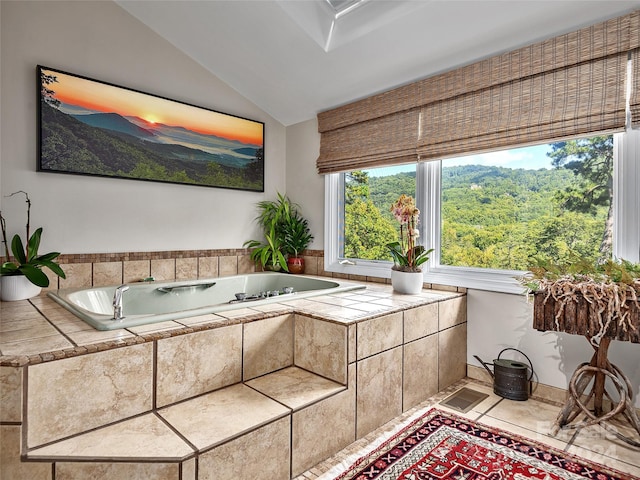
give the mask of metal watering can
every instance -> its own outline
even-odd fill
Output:
[[[490,374],[494,380],[493,389],[494,393],[504,398],[520,401],[527,400],[531,391],[531,380],[533,376],[533,367],[529,358],[522,352],[514,348],[505,348],[499,353],[498,358],[493,360],[493,373],[489,368],[489,363],[482,361],[477,355],[473,355],[484,367]],[[522,362],[506,359],[499,358],[506,350],[513,350],[519,353],[525,357],[529,363],[528,366]],[[531,373],[527,374],[530,366]]]

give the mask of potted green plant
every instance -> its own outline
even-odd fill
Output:
[[[18,233],[14,235],[11,242],[12,259],[10,253],[6,230],[6,221],[0,211],[0,223],[5,253],[5,258],[0,269],[1,297],[3,301],[23,300],[39,294],[42,287],[49,287],[49,279],[42,269],[44,267],[49,268],[54,274],[66,279],[65,273],[55,260],[61,253],[53,252],[41,255],[37,254],[43,230],[40,226],[30,236],[30,215],[31,201],[27,193],[23,191],[17,191],[7,197],[11,197],[21,193],[25,195],[27,205],[26,246]]]
[[[535,258],[528,274],[517,279],[534,298],[534,328],[545,331],[550,326],[553,330],[562,331],[567,329],[584,334],[588,332],[594,342],[599,343],[600,339],[612,333],[620,338],[629,336],[635,338],[640,338],[640,319],[638,313],[640,309],[640,265],[623,259],[609,259],[601,263],[595,263],[576,255],[568,264],[557,264],[542,257]],[[576,309],[585,308],[577,324],[575,319]]]
[[[284,224],[284,251],[288,255],[287,260],[288,269],[290,273],[299,274],[304,273],[305,265],[304,258],[299,255],[306,249],[313,239],[313,236],[310,231],[307,220],[296,212],[294,215],[290,216]]]
[[[280,238],[276,231],[276,225],[272,224],[267,232],[265,232],[265,239],[263,242],[256,240],[249,240],[244,243],[245,248],[252,249],[250,256],[254,262],[261,265],[264,270],[278,271],[281,269],[287,271],[287,263],[283,253],[282,243]]]
[[[290,265],[294,265],[295,273],[301,273],[304,269],[304,261],[299,255],[309,244],[313,238],[310,233],[307,220],[302,217],[299,212],[299,206],[291,201],[287,196],[277,193],[277,199],[260,201],[257,205],[259,213],[255,221],[262,227],[264,234],[264,241],[252,240],[245,242],[244,247],[254,249],[251,253],[251,258],[263,267],[271,269],[276,265],[286,271],[290,271]],[[284,256],[291,258],[290,263]]]
[[[411,196],[403,194],[392,204],[390,209],[400,224],[400,240],[386,244],[394,261],[391,273],[391,280],[393,288],[400,293],[414,294],[419,292],[422,288],[423,280],[421,265],[427,261],[433,249],[426,250],[423,246],[418,244],[419,233],[418,224],[420,212]]]

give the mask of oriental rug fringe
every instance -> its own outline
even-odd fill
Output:
[[[638,478],[606,467],[553,448],[434,408],[412,422],[368,454],[359,458],[343,473],[337,476],[334,480],[522,480],[529,479],[552,480],[639,480]]]

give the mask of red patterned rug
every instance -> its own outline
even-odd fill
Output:
[[[639,480],[634,476],[625,474],[571,455],[548,446],[532,442],[523,438],[433,408],[386,441],[370,453],[360,458],[335,480],[523,480],[527,479],[556,480],[590,479],[595,480]]]

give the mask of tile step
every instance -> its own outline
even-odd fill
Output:
[[[43,446],[30,449],[25,456],[25,460],[77,462],[87,461],[177,463],[218,446],[343,391],[348,387],[296,367],[289,367],[261,377],[237,384],[166,407]]]

